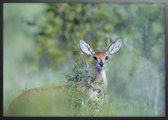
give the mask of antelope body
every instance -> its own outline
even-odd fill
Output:
[[[6,113],[5,111],[5,116],[46,116],[46,114],[50,116],[69,116],[80,115],[80,113],[73,113],[70,109],[70,105],[68,95],[68,89],[71,87],[66,85],[67,86],[59,86],[47,88],[39,88],[31,89],[23,93],[19,96],[10,104],[9,108]],[[107,50],[103,51],[94,51],[89,44],[88,45],[85,41],[81,40],[80,43],[80,47],[82,51],[88,55],[90,55],[94,59],[96,63],[94,79],[90,84],[91,88],[89,89],[88,96],[88,101],[95,102],[96,102],[102,106],[104,98],[105,98],[107,85],[107,81],[105,69],[105,64],[112,54],[116,53],[120,48],[122,44],[123,43],[119,40],[109,46]]]

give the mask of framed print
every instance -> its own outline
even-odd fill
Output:
[[[3,113],[3,117],[161,117],[166,118],[166,94],[167,83],[166,79],[167,45],[167,4],[164,0],[160,1],[154,0],[148,1],[138,0],[137,2],[129,1],[104,0],[92,1],[77,0],[63,1],[22,1],[11,1],[6,0],[3,4],[3,20],[2,24],[3,38],[3,78],[2,85],[3,105],[2,109]]]

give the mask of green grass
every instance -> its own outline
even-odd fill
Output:
[[[46,87],[48,88],[43,88],[39,90],[35,89],[33,89],[23,94],[13,101],[8,110],[8,111],[5,112],[4,116],[92,116],[90,112],[87,107],[89,107],[90,106],[82,107],[76,107],[72,106],[72,101],[70,101],[71,96],[70,95],[67,90],[68,89],[56,89],[56,87]],[[127,101],[123,102],[117,100],[105,102],[100,112],[96,112],[94,116],[109,116],[113,117],[120,116],[154,116],[154,112],[152,108],[152,107],[145,106],[147,107],[143,107],[140,105],[134,105]]]

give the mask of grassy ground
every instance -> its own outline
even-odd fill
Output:
[[[26,93],[13,101],[13,102],[10,106],[9,110],[5,112],[4,116],[91,116],[91,114],[88,110],[87,108],[78,108],[72,107],[72,103],[70,102],[68,97],[72,96],[69,96],[67,90],[54,88],[50,87],[52,88],[44,88],[39,90],[35,89],[32,90]],[[139,105],[134,105],[126,102],[120,103],[122,102],[115,100],[117,101],[109,101],[103,105],[103,106],[100,112],[96,112],[94,116],[110,116],[114,117],[125,116],[154,116],[153,109],[150,108],[152,107],[144,107],[144,108]]]

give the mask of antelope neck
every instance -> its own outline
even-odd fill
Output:
[[[106,86],[107,86],[107,82],[105,69],[102,69],[96,68],[95,79],[96,81],[100,80],[104,80],[103,81],[105,85]]]

